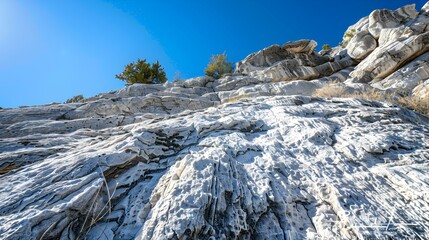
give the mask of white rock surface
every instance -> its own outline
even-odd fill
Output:
[[[429,52],[420,56],[408,64],[401,68],[382,80],[377,82],[371,83],[371,86],[384,90],[388,90],[397,92],[401,93],[405,95],[412,95],[413,91],[418,85],[423,83],[429,79]]]
[[[105,122],[101,128],[78,123],[74,120],[44,120],[50,128],[33,128],[30,135],[4,131],[0,142],[2,171],[8,159],[16,161],[18,155],[27,157],[18,166],[10,162],[9,166],[18,168],[0,176],[2,187],[0,191],[0,233],[4,239],[75,238],[129,239],[206,238],[286,238],[361,238],[390,236],[394,238],[429,237],[429,222],[425,215],[429,210],[429,120],[415,113],[375,102],[347,99],[324,100],[310,97],[278,97],[254,98],[200,111],[166,115],[162,114],[142,115],[138,121],[110,125]],[[24,121],[10,125],[7,130],[17,124],[32,124],[34,120]],[[2,119],[13,110],[1,110]],[[72,131],[65,129],[65,125],[79,128]],[[373,226],[375,221],[384,228]]]
[[[374,50],[377,46],[377,42],[371,34],[367,31],[361,31],[354,35],[351,39],[347,45],[346,50],[347,48],[347,53],[354,59],[360,60],[364,58]]]
[[[397,92],[429,99],[429,28],[427,3],[418,14],[411,5],[394,11],[384,10],[376,11],[348,28],[347,48],[338,47],[321,55],[315,52],[316,42],[309,40],[288,42],[282,46],[273,45],[250,55],[238,64],[235,74],[218,79],[202,77],[160,85],[137,84],[89,98],[80,103],[47,105],[0,110],[0,239],[429,239],[429,119],[414,112],[384,103],[353,99],[322,99],[308,96],[326,84],[335,82],[352,92],[375,87],[381,91]]]
[[[240,74],[247,75],[254,78],[263,79],[263,81],[279,81],[302,80],[312,80],[331,75],[348,67],[356,65],[356,62],[348,55],[332,59],[328,56],[322,56],[313,50],[317,44],[313,41],[307,40],[302,40],[294,42],[287,42],[281,47],[278,45],[273,45],[262,50],[256,53],[251,54],[243,60],[237,63],[235,73]]]
[[[422,99],[427,99],[429,102],[429,81],[426,80],[418,85],[413,89],[412,95],[418,97]]]
[[[429,14],[423,9],[419,13],[415,9],[415,5],[411,4],[393,11],[385,9],[373,11],[368,18],[363,18],[357,23],[349,28],[344,35],[343,43],[346,42],[347,53],[353,58],[361,61],[350,75],[352,77],[346,82],[351,83],[357,83],[380,82],[384,79],[391,79],[388,76],[392,74],[404,65],[412,61],[419,56],[429,50],[428,32],[429,20]],[[410,89],[405,90],[410,92]]]
[[[429,50],[429,31],[421,34],[412,36],[403,40],[393,41],[381,46],[377,47],[372,53],[356,66],[355,70],[349,75],[352,77],[351,82],[362,82],[366,83],[372,80],[381,79],[389,75],[396,70],[407,61],[416,58],[421,54]]]
[[[369,16],[368,21],[368,29],[371,34],[377,39],[379,38],[381,30],[388,28],[394,28],[399,26],[403,23],[415,18],[418,14],[415,8],[415,4],[410,4],[412,5],[407,5],[398,9],[394,11],[389,10],[385,9],[373,11]]]
[[[381,30],[380,33],[380,38],[378,39],[378,43],[381,47],[382,46],[386,45],[392,42],[395,42],[399,40],[403,40],[406,39],[415,34],[415,33],[410,27],[402,25],[396,28],[386,28]]]

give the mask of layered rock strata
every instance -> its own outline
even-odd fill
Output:
[[[342,45],[319,53],[315,52],[316,41],[304,40],[271,46],[250,55],[238,63],[234,74],[217,79],[202,77],[160,85],[135,84],[119,90],[94,96],[80,103],[56,104],[0,110],[0,239],[324,239],[429,239],[429,120],[426,116],[386,103],[357,99],[326,99],[311,97],[314,91],[333,82],[340,82],[350,91],[372,88],[404,96],[414,96],[429,99],[428,37],[429,7],[428,2],[418,13],[412,4],[396,10],[377,10],[346,30]]]

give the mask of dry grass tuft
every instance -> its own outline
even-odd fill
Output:
[[[246,94],[241,94],[227,99],[223,102],[226,103],[233,103],[238,101],[242,99],[247,99],[249,96]]]
[[[316,90],[313,94],[313,96],[327,98],[332,98],[344,96],[347,94],[345,89],[343,86],[334,84],[330,84],[323,86],[323,87]]]
[[[414,96],[412,97],[405,97],[398,100],[398,102],[401,106],[414,110],[418,112],[426,115],[429,116],[429,99],[428,97],[424,98]]]
[[[415,96],[409,97],[398,97],[393,93],[389,93],[378,91],[374,89],[368,90],[364,92],[358,93],[348,93],[345,87],[337,84],[329,84],[317,90],[312,95],[317,97],[332,98],[336,97],[339,98],[359,98],[379,101],[392,103],[400,106],[429,116],[429,98],[420,98]]]

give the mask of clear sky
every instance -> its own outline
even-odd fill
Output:
[[[237,62],[251,53],[273,44],[302,39],[315,39],[319,44],[319,48],[326,43],[335,46],[340,42],[345,29],[375,9],[383,8],[394,9],[407,4],[416,3],[418,11],[426,1],[420,0],[359,0],[351,1],[325,0],[299,1],[281,0],[249,0],[245,1],[221,0],[176,1],[118,0],[0,0],[0,108],[45,104],[53,102],[62,102],[75,95],[82,94],[87,97],[123,87],[124,83],[113,76],[120,73],[126,64],[141,58],[152,62],[158,59],[171,81],[177,73],[183,79],[202,75],[211,55],[226,51],[230,61]]]

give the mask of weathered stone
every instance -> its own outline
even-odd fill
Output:
[[[32,135],[22,136],[12,133],[0,141],[0,162],[12,161],[18,153],[24,151],[27,156],[40,156],[28,162],[23,161],[15,169],[2,167],[0,198],[0,231],[3,239],[82,238],[154,239],[211,237],[254,238],[284,238],[289,230],[298,238],[332,237],[363,238],[386,236],[382,229],[347,231],[355,226],[371,224],[375,220],[380,224],[389,224],[414,219],[415,227],[396,228],[389,233],[398,238],[407,238],[417,232],[425,238],[429,230],[425,214],[429,209],[428,198],[427,157],[429,152],[426,140],[429,136],[428,120],[414,113],[380,103],[361,100],[345,99],[324,100],[310,97],[271,97],[245,98],[222,106],[201,111],[143,118],[117,127],[104,123],[99,130],[86,130],[84,124],[76,124],[79,128],[66,135],[57,127],[47,135],[43,129],[34,129]],[[266,85],[266,90],[287,91],[295,85],[300,89],[313,82],[300,81],[296,82],[271,83],[285,85],[278,88]],[[380,213],[394,212],[398,208],[402,209],[400,215],[388,216]],[[361,214],[344,214],[358,210]],[[337,227],[327,229],[328,222]]]
[[[154,93],[165,90],[166,88],[164,85],[160,84],[132,84],[118,91],[117,96],[120,97],[130,97],[145,96],[151,93]]]
[[[412,96],[423,99],[427,99],[428,102],[429,100],[429,79],[426,79],[426,81],[422,82],[419,84],[413,89]]]
[[[401,41],[390,42],[375,49],[372,53],[356,66],[355,70],[350,74],[352,78],[349,82],[368,82],[386,77],[396,70],[404,63],[418,56],[424,52],[429,50],[429,32],[418,35],[414,35]]]
[[[379,81],[371,83],[372,86],[383,90],[388,90],[397,92],[401,93],[405,95],[411,95],[415,87],[420,84],[429,79],[429,53],[425,53],[408,64],[401,68],[396,71],[387,77]]]
[[[316,42],[308,40],[289,42],[282,46],[274,45],[251,55],[237,64],[236,74],[220,78],[200,77],[178,82],[155,85],[137,84],[89,98],[82,103],[56,104],[0,110],[0,239],[385,239],[429,239],[429,141],[429,118],[387,103],[356,99],[325,99],[308,96],[329,84],[346,95],[374,91],[381,93],[399,93],[429,100],[429,20],[426,5],[417,17],[410,5],[395,11],[380,10],[350,27],[347,48],[337,47],[322,56],[314,51]],[[379,34],[378,45],[374,50],[374,38],[367,32]]]
[[[353,36],[347,45],[346,50],[347,48],[347,52],[351,58],[358,60],[360,60],[364,58],[372,52],[377,46],[377,42],[373,37],[368,31],[361,31],[357,33],[357,34]]]
[[[410,27],[404,26],[399,26],[401,27],[393,28],[386,28],[381,30],[380,32],[380,36],[378,42],[379,46],[383,46],[391,42],[399,41],[404,40],[415,34],[415,33]]]
[[[307,40],[302,40],[302,41],[286,43],[284,47],[280,47],[276,45],[271,46],[257,53],[251,54],[244,60],[238,63],[237,62],[236,72],[246,74],[254,78],[263,79],[266,81],[279,81],[302,80],[311,80],[330,75],[340,70],[356,64],[356,62],[347,55],[343,57],[332,59],[328,56],[323,56],[313,51],[316,44]],[[312,53],[308,53],[311,49]]]
[[[288,42],[286,43],[281,47],[285,50],[294,53],[301,53],[312,54],[314,51],[317,45],[317,43],[313,40],[298,40],[300,41]]]
[[[314,54],[302,53],[311,49],[314,49],[314,42],[307,42],[307,40],[303,40],[296,43],[289,42],[285,44],[285,47],[281,47],[278,45],[273,45],[262,50],[256,53],[251,54],[243,60],[237,63],[235,72],[242,74],[250,74],[253,72],[263,70],[268,67],[271,67],[279,64],[282,62],[287,61],[292,66],[290,67],[302,65],[311,66],[316,66],[330,60],[326,57],[321,56],[318,54]]]
[[[343,47],[347,46],[349,42],[356,34],[357,33],[363,31],[368,31],[368,26],[369,22],[368,17],[363,17],[365,18],[362,18],[356,23],[348,28],[344,34],[343,37],[341,44]]]
[[[368,27],[368,31],[377,39],[379,38],[381,30],[387,28],[394,28],[399,26],[400,24],[417,17],[418,13],[415,9],[415,4],[410,4],[412,5],[407,5],[398,9],[394,11],[389,10],[385,9],[373,11],[369,16]]]

